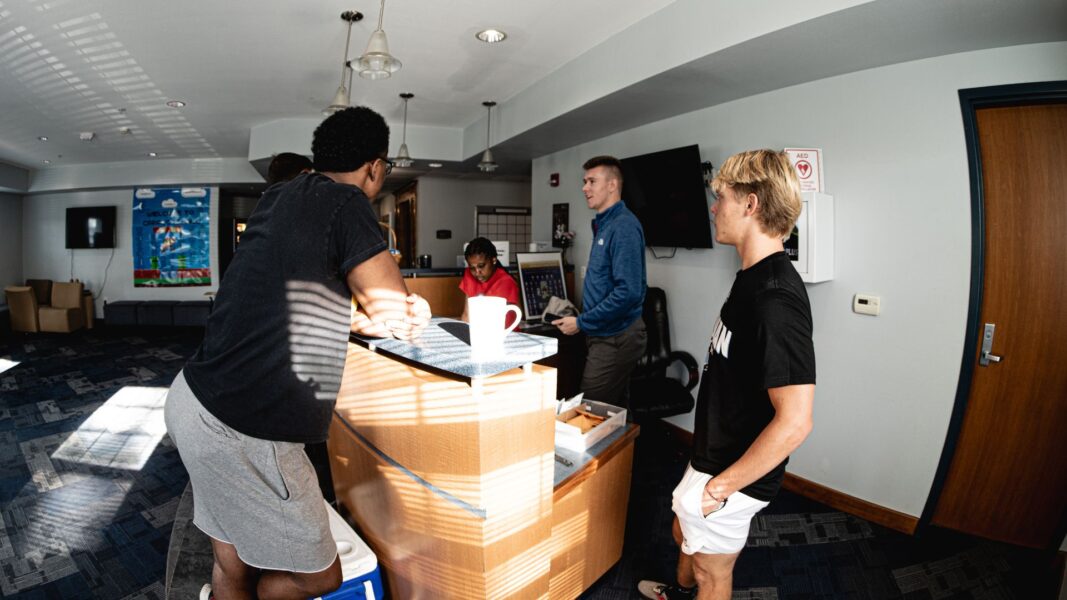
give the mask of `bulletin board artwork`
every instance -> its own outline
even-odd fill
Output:
[[[132,226],[134,287],[178,287],[211,285],[210,247],[210,190],[206,188],[139,188],[133,194]]]

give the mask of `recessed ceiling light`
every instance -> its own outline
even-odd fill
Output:
[[[41,141],[48,141],[49,138],[46,136],[40,136],[37,138]]]
[[[432,163],[428,163],[428,166],[432,168],[439,168],[443,166],[443,164],[438,162],[430,162]]]
[[[48,159],[43,160],[44,164],[51,164],[52,161]]]
[[[166,102],[166,106],[173,108],[182,108],[186,106],[186,102],[178,100],[171,100]]]
[[[481,41],[492,44],[503,41],[507,38],[507,34],[500,30],[490,28],[476,33],[476,38]]]
[[[156,152],[149,152],[146,154],[150,157],[156,157],[158,156]]]

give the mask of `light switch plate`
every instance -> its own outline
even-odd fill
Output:
[[[853,301],[853,312],[860,314],[864,314],[877,317],[880,313],[880,297],[867,294],[855,294]]]

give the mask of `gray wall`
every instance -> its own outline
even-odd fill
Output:
[[[210,214],[212,223],[210,236],[212,277],[212,286],[171,288],[135,288],[133,284],[132,240],[132,210],[133,188],[108,190],[44,194],[25,197],[22,204],[23,272],[29,276],[56,280],[81,279],[95,296],[97,316],[103,316],[103,300],[205,300],[204,292],[217,290],[219,274],[217,244],[218,188],[210,188],[211,200]],[[117,243],[114,251],[106,249],[91,249],[69,250],[65,248],[65,209],[70,206],[102,206],[117,205]]]
[[[431,254],[434,267],[452,267],[456,265],[456,256],[462,254],[463,244],[474,237],[475,209],[479,205],[516,206],[530,206],[531,190],[529,184],[488,180],[470,180],[423,176],[418,180],[417,213],[417,254]],[[446,240],[437,240],[434,233],[439,229],[451,229],[453,238]]]
[[[0,288],[10,285],[22,284],[24,280],[22,266],[22,231],[21,227],[22,217],[22,198],[16,194],[0,193]],[[6,305],[6,298],[0,297],[0,304]]]
[[[794,455],[789,471],[831,488],[910,515],[921,515],[942,449],[955,394],[964,339],[970,265],[970,193],[958,89],[1013,83],[1067,79],[1067,43],[1054,43],[959,54],[868,70],[762,94],[629,130],[534,160],[531,186],[535,239],[548,239],[551,204],[570,201],[571,224],[579,224],[590,214],[575,184],[550,189],[547,175],[558,171],[563,182],[578,182],[584,159],[602,153],[626,156],[697,143],[704,158],[719,166],[731,153],[751,148],[816,147],[824,150],[826,190],[835,196],[836,240],[835,280],[808,286],[813,312],[819,376],[814,433]],[[703,361],[713,323],[740,264],[732,247],[718,246],[709,250],[679,251],[673,260],[648,260],[648,284],[667,289],[673,344]],[[882,297],[882,316],[874,318],[851,313],[851,297],[859,291]],[[588,259],[589,231],[577,226],[578,238],[572,256],[580,265]],[[673,419],[679,426],[692,430],[693,414]]]

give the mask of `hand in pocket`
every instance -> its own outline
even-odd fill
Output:
[[[725,498],[720,501],[715,499],[710,493],[705,485],[702,490],[701,503],[702,515],[706,518],[725,507],[728,500]]]

